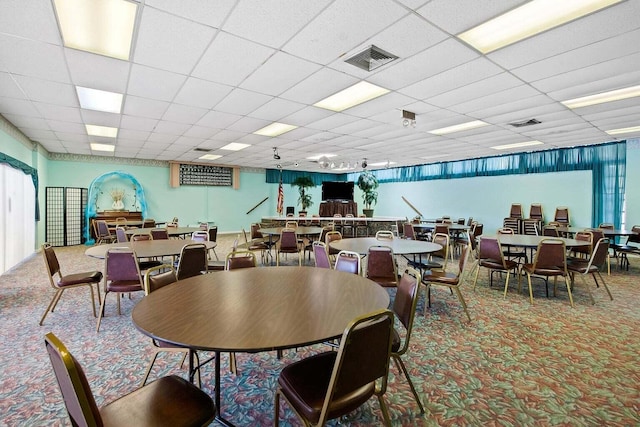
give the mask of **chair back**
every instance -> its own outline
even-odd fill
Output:
[[[543,236],[554,237],[559,237],[559,233],[557,227],[553,225],[545,225],[543,228]]]
[[[103,237],[112,235],[111,234],[107,225],[106,221],[102,220],[96,220],[95,223],[96,224],[98,237]]]
[[[139,282],[142,289],[142,279],[136,254],[133,249],[121,247],[114,247],[107,250],[105,257],[105,276],[107,281],[116,282],[124,281]]]
[[[286,221],[285,226],[285,228],[289,228],[294,229],[298,227],[298,222],[296,221]]]
[[[58,259],[52,246],[48,243],[44,243],[42,246],[42,251],[44,260],[49,274],[50,282],[52,287],[56,288],[54,278],[55,274],[57,274],[61,277],[60,267]]]
[[[190,243],[182,247],[177,270],[177,276],[178,280],[199,275],[207,271],[207,252],[206,245],[202,243]]]
[[[146,218],[148,219],[144,219],[142,228],[155,228],[156,224],[156,222],[155,220],[151,218]]]
[[[478,251],[479,251],[479,259],[484,260],[490,260],[498,262],[504,265],[504,258],[502,249],[500,243],[498,239],[493,237],[484,237],[480,239]]]
[[[169,228],[177,228],[179,226],[177,222],[170,222],[166,224],[166,227]]]
[[[562,224],[569,224],[569,208],[567,207],[557,207],[555,212],[554,221],[558,222]]]
[[[605,238],[605,235],[603,230],[601,229],[590,228],[585,230],[591,232],[593,237],[592,242],[596,242],[596,243],[601,239]]]
[[[332,254],[336,254],[340,251],[330,248],[330,243],[336,240],[341,240],[342,238],[342,234],[338,231],[328,231],[325,235],[325,243],[327,247],[327,249],[330,255]]]
[[[150,268],[144,273],[144,286],[145,296],[161,288],[177,281],[177,277],[176,272],[173,266],[168,264],[164,264]]]
[[[283,228],[281,231],[279,243],[279,250],[293,250],[298,251],[298,242],[296,234],[295,229],[291,228]]]
[[[115,228],[117,241],[119,243],[126,242],[128,241],[126,233],[124,228],[119,226]]]
[[[198,230],[200,231],[194,231],[191,236],[191,240],[201,242],[205,242],[209,240],[209,235],[208,231],[202,230]]]
[[[149,234],[135,234],[131,236],[131,241],[148,241],[153,240],[153,237]]]
[[[361,259],[359,254],[355,252],[351,251],[347,251],[343,250],[336,255],[336,259],[334,267],[335,270],[346,272],[359,275],[361,274]]]
[[[199,230],[207,231],[209,227],[208,222],[199,222],[198,227],[201,229]]]
[[[312,244],[315,262],[315,266],[319,268],[331,268],[331,263],[329,259],[327,248],[326,244],[321,241],[314,241]]]
[[[606,230],[612,230],[615,228],[613,223],[600,223],[598,228]]]
[[[533,264],[533,270],[547,269],[554,270],[566,270],[566,250],[564,241],[557,239],[549,238],[547,239],[542,239],[538,245],[534,259]]]
[[[393,251],[391,247],[379,245],[369,247],[367,258],[367,277],[376,282],[389,285],[395,285],[398,279],[396,265]]]
[[[340,340],[340,344],[324,401],[318,425],[324,425],[324,421],[328,418],[329,408],[335,394],[342,396],[348,395],[356,390],[367,387],[370,391],[369,397],[376,393],[375,381],[381,380],[380,387],[376,394],[380,395],[386,392],[393,332],[393,313],[387,309],[376,311],[353,320],[346,328]]]
[[[84,372],[81,366],[60,340],[51,332],[45,335],[45,346],[64,401],[65,407],[73,425],[80,426],[95,426],[102,425],[102,421],[99,410]]]
[[[594,240],[593,233],[590,231],[580,231],[575,234],[574,239],[579,241],[588,242],[588,245],[582,246],[577,246],[572,248],[574,252],[579,253],[587,254],[591,254]]]
[[[542,205],[540,204],[534,203],[536,204],[531,204],[530,207],[529,218],[532,219],[539,220],[543,220],[544,218]]]
[[[123,217],[117,217],[115,221],[115,223],[116,227],[117,227],[121,226],[126,227],[127,223],[127,218]]]
[[[633,234],[629,235],[628,238],[627,243],[631,242],[634,243],[640,243],[640,225],[634,225],[631,230]]]
[[[251,226],[251,239],[262,239],[263,237],[263,235],[258,231],[261,227],[261,225],[257,223],[252,223]]]
[[[231,270],[245,268],[249,268],[256,267],[257,263],[255,253],[251,251],[236,251],[228,254],[226,258],[225,266],[225,270]]]
[[[481,223],[476,223],[474,227],[473,228],[473,234],[476,238],[482,235],[483,233],[483,224]]]
[[[606,263],[609,251],[610,241],[608,238],[600,238],[596,243],[594,248],[589,262],[589,266],[594,266],[600,269]]]
[[[209,228],[208,233],[209,237],[209,241],[214,242],[216,242],[217,238],[218,227],[217,226],[213,226]]]
[[[442,269],[446,269],[447,262],[449,257],[450,239],[450,235],[447,233],[434,233],[432,242],[440,245],[443,247],[439,250],[431,253],[431,255],[437,257],[442,258],[443,262]]]
[[[509,228],[500,228],[497,230],[497,234],[507,235],[511,235],[515,234],[513,229]]]
[[[523,218],[522,205],[518,203],[514,203],[511,205],[509,217],[512,218]]]
[[[449,224],[445,223],[438,223],[440,224],[435,224],[434,231],[433,230],[434,233],[445,234],[449,235]]]
[[[152,236],[154,240],[165,240],[169,238],[167,229],[163,228],[154,228],[152,229],[151,230],[151,236]]]
[[[392,231],[386,230],[380,230],[376,232],[375,237],[378,240],[392,240],[394,239],[394,235]]]
[[[421,276],[419,272],[412,268],[407,268],[398,283],[395,298],[393,304],[392,309],[398,319],[405,329],[405,337],[402,346],[395,352],[401,356],[407,351],[414,321],[419,292],[421,280]]]
[[[403,234],[406,239],[416,240],[416,236],[415,231],[413,227],[413,224],[409,223],[404,223],[403,226]]]

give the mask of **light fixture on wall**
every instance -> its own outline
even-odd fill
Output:
[[[402,116],[403,118],[402,123],[404,127],[415,127],[416,125],[415,113],[409,111],[403,110],[402,111]]]
[[[273,159],[276,160],[280,160],[281,158],[279,154],[278,155],[277,147],[273,147]]]

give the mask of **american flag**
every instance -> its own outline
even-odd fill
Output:
[[[284,198],[284,195],[282,181],[282,177],[280,177],[279,187],[278,190],[277,208],[277,212],[281,217],[283,213]]]

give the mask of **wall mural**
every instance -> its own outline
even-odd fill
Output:
[[[97,212],[119,210],[126,211],[141,212],[143,218],[147,217],[147,204],[142,186],[134,176],[128,173],[120,171],[112,171],[104,174],[94,179],[89,187],[88,204],[86,211],[86,223],[85,236],[87,245],[91,245],[95,243],[90,231],[91,223],[91,219],[96,216]]]

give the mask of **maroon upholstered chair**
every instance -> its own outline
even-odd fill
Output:
[[[143,272],[150,268],[158,266],[163,264],[163,262],[157,259],[148,258],[144,259],[139,259],[138,264],[141,272]],[[152,236],[149,234],[135,234],[131,236],[131,241],[148,241],[153,240]]]
[[[127,237],[125,228],[118,226],[120,227],[116,227],[115,232],[116,230],[116,239],[118,243],[128,242],[129,240]]]
[[[183,280],[183,279],[199,275],[207,272],[208,268],[207,249],[205,243],[190,243],[183,246],[178,263],[177,272],[177,276],[178,280]]]
[[[302,248],[297,239],[297,237],[294,228],[283,228],[281,231],[280,238],[276,245],[276,265],[279,266],[281,253],[297,253],[298,255],[299,266],[303,265],[302,264],[302,260],[303,256]]]
[[[398,280],[397,268],[394,255],[392,248],[387,246],[376,245],[369,248],[367,258],[367,267],[366,276],[370,279],[385,287],[396,287]]]
[[[423,277],[423,283],[426,283],[427,287],[427,302],[430,307],[430,287],[434,285],[449,287],[456,295],[462,306],[465,313],[470,321],[471,321],[470,315],[468,311],[466,303],[460,290],[460,288],[470,248],[467,245],[462,251],[459,259],[458,270],[457,274],[443,271],[427,271]]]
[[[211,397],[189,382],[177,376],[163,377],[108,404],[98,408],[89,384],[82,367],[66,347],[52,332],[45,336],[45,345],[72,425],[77,426],[190,426],[206,426],[214,419],[216,412],[215,405]]]
[[[609,239],[605,238],[602,238],[597,241],[593,251],[589,259],[573,259],[567,260],[567,269],[570,275],[572,283],[574,283],[575,275],[579,275],[588,292],[592,302],[595,303],[585,278],[585,276],[590,274],[593,278],[597,287],[599,287],[598,276],[604,286],[611,300],[613,300],[612,295],[605,281],[600,272],[607,260],[609,253]]]
[[[112,234],[105,220],[95,220],[94,223],[95,227],[95,231],[97,244],[104,243],[112,243],[116,241],[116,236]]]
[[[251,251],[235,251],[228,254],[226,258],[226,263],[225,270],[231,270],[245,268],[249,268],[256,267],[257,265],[255,253]]]
[[[533,302],[533,295],[531,277],[533,275],[546,277],[544,278],[554,277],[554,297],[556,293],[558,275],[563,277],[567,288],[571,306],[574,307],[573,300],[567,267],[565,242],[559,239],[547,238],[549,239],[542,239],[538,245],[533,262],[522,265],[522,270],[526,271],[528,282],[531,305]]]
[[[394,330],[391,355],[397,367],[404,375],[408,383],[421,412],[424,413],[424,408],[406,367],[402,360],[402,356],[408,352],[413,327],[421,280],[421,274],[416,270],[408,267],[403,274],[397,286],[397,289],[392,308],[395,315],[399,322],[404,327],[404,338],[401,337],[396,328]]]
[[[120,305],[120,294],[139,291],[143,291],[143,283],[137,258],[135,252],[129,248],[116,247],[110,249],[106,252],[105,263],[105,271],[104,284],[105,292],[98,315],[96,331],[98,332],[104,312],[106,300],[109,293],[116,293],[118,314],[121,314]]]
[[[360,256],[357,252],[343,250],[336,255],[336,259],[334,267],[335,270],[346,272],[359,275],[361,274],[361,261]]]
[[[321,241],[314,241],[312,244],[315,262],[315,266],[319,268],[331,268],[331,264],[328,253],[327,248],[325,243]]]
[[[504,297],[506,298],[511,270],[514,274],[519,272],[519,263],[514,260],[505,258],[504,251],[498,239],[494,237],[484,237],[480,239],[478,246],[478,267],[474,279],[473,288],[475,291],[478,275],[481,267],[487,268],[490,272],[490,286],[492,285],[493,271],[506,272]],[[518,274],[518,281],[520,277]]]
[[[405,239],[417,240],[416,239],[416,234],[412,223],[404,223],[403,226],[403,235]]]
[[[330,245],[331,242],[337,240],[341,240],[342,236],[341,232],[333,230],[334,231],[327,231],[325,235],[325,240],[324,240],[327,247],[328,253],[333,260],[339,251],[339,250],[332,248]]]
[[[393,331],[393,313],[388,310],[380,310],[352,320],[343,333],[338,351],[328,351],[294,362],[283,368],[278,378],[275,400],[275,426],[279,426],[280,397],[284,398],[305,425],[312,425],[324,426],[327,420],[338,418],[355,410],[368,401],[373,395],[377,395],[385,425],[390,426],[390,421],[387,406],[383,396],[386,392]]]
[[[163,287],[176,282],[177,278],[173,265],[165,264],[151,268],[145,272],[144,279],[144,286],[145,296]],[[162,340],[152,339],[152,344],[154,349],[154,353],[152,358],[146,369],[145,374],[141,383],[141,387],[145,385],[152,369],[160,352],[183,353],[183,355],[180,366],[182,366],[186,357],[189,353],[189,348],[180,347]],[[194,352],[196,360],[196,366],[199,366],[198,354]],[[198,382],[201,387],[200,371],[198,368]]]
[[[48,313],[53,311],[65,290],[82,286],[88,286],[90,290],[93,314],[96,317],[94,292],[93,285],[96,285],[98,296],[98,301],[100,304],[100,295],[99,284],[102,279],[102,273],[98,271],[92,271],[76,273],[65,275],[62,274],[59,262],[52,246],[48,243],[42,244],[42,252],[46,267],[48,272],[50,285],[56,291],[52,299],[40,320],[39,325],[42,325]]]

